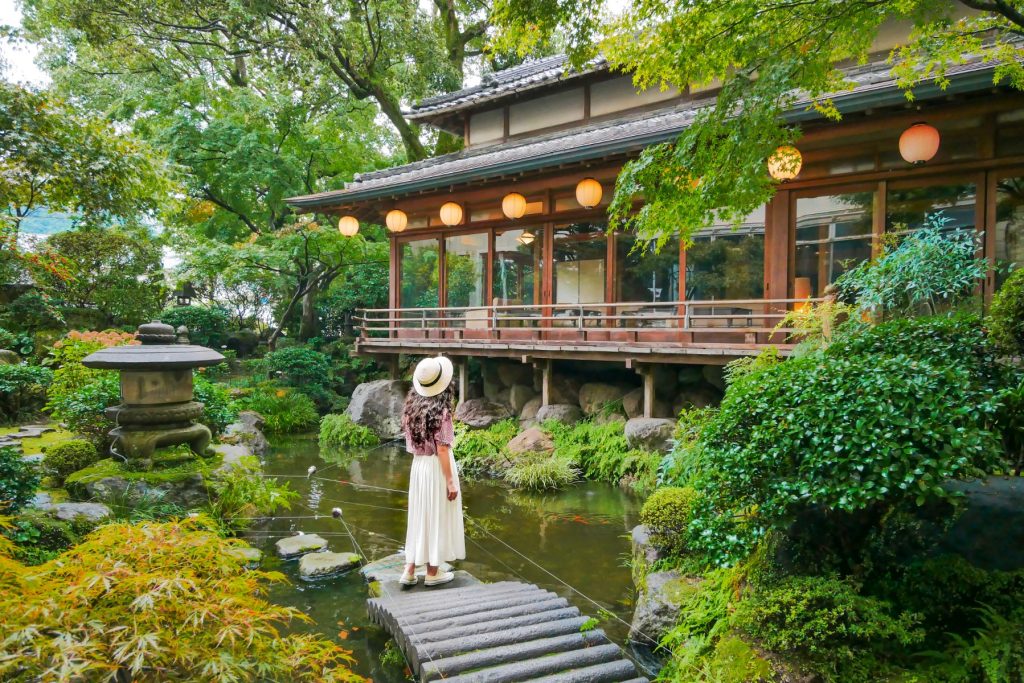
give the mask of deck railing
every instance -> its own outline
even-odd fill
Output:
[[[355,321],[364,339],[385,337],[475,339],[563,339],[568,335],[587,341],[639,341],[643,339],[687,342],[703,338],[740,337],[739,341],[757,343],[759,335],[786,334],[793,330],[779,325],[794,307],[817,302],[822,299],[740,299],[736,300],[698,300],[667,302],[630,302],[532,305],[502,304],[483,306],[367,309],[358,311]]]

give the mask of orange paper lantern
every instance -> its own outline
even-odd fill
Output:
[[[346,237],[351,237],[357,235],[359,228],[359,222],[354,216],[342,216],[339,221],[338,227],[341,234]]]
[[[452,202],[447,202],[440,208],[440,217],[443,223],[448,226],[455,226],[462,222],[463,210],[459,204]]]
[[[594,178],[585,178],[578,183],[576,190],[576,198],[578,203],[585,208],[590,209],[599,205],[603,195],[603,189],[600,183]]]
[[[405,230],[408,222],[408,218],[404,211],[396,209],[387,212],[385,219],[385,223],[388,229],[393,233],[399,233]]]
[[[904,160],[913,164],[920,164],[931,160],[937,153],[940,143],[940,135],[936,128],[923,122],[918,122],[906,129],[899,138],[899,151]]]
[[[784,145],[777,148],[768,161],[768,169],[772,178],[781,181],[787,181],[796,178],[802,167],[802,155],[796,147],[789,145]]]

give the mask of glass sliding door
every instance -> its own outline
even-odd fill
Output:
[[[990,243],[994,245],[995,281],[996,292],[1000,288],[1012,271],[1024,266],[1024,175],[1013,175],[996,179],[995,222],[990,228],[994,234]]]
[[[928,184],[902,182],[889,184],[886,200],[886,231],[900,233],[908,232],[919,229],[938,218],[944,221],[946,230],[974,230],[976,226],[977,185],[966,180],[962,182],[945,181]]]
[[[822,297],[827,287],[846,271],[871,258],[874,238],[873,229],[876,191],[866,190],[797,198],[795,205],[796,238],[794,276],[790,289],[792,298]]]
[[[765,212],[763,208],[747,217],[738,228],[726,224],[716,225],[695,234],[693,244],[686,250],[685,299],[690,300],[757,299],[764,296],[764,260]]]
[[[480,307],[485,305],[488,252],[488,233],[481,233],[445,237],[445,257],[446,307]]]
[[[680,267],[680,243],[678,237],[672,237],[658,250],[655,243],[637,239],[636,235],[620,233],[615,236],[616,273],[614,288],[616,302],[675,302],[679,297]]]
[[[400,246],[400,307],[405,308],[439,307],[439,240],[434,238],[402,242]]]
[[[542,255],[544,241],[543,228],[533,227],[497,230],[495,234],[495,251],[492,257],[492,278],[491,305],[534,305],[542,303],[543,262]]]
[[[565,304],[602,303],[606,301],[607,247],[606,226],[602,223],[581,222],[555,226],[553,235],[552,274],[552,303]]]

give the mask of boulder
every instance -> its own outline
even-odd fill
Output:
[[[511,387],[517,384],[531,385],[533,381],[533,366],[528,364],[520,363],[503,363],[498,365],[497,372],[498,377],[501,383],[505,387]]]
[[[254,353],[259,346],[260,340],[258,333],[252,330],[246,329],[242,329],[230,333],[225,343],[226,347],[231,350],[235,351],[238,358],[246,358]]]
[[[116,501],[131,505],[137,505],[144,501],[160,500],[165,503],[177,505],[185,509],[198,509],[209,503],[214,491],[202,474],[197,472],[177,478],[172,481],[152,482],[141,479],[131,479],[119,476],[108,476],[89,481],[85,481],[70,491],[75,497],[101,501]],[[84,496],[80,490],[84,490]]]
[[[507,405],[486,399],[470,399],[459,404],[455,413],[455,419],[473,428],[484,428],[514,416]]]
[[[688,386],[683,388],[681,392],[673,402],[672,408],[675,415],[677,415],[685,408],[695,408],[714,407],[719,405],[721,401],[722,395],[717,389],[705,383]]]
[[[511,407],[510,393],[510,388],[503,388],[498,390],[490,400]]]
[[[216,444],[210,447],[211,450],[221,456],[222,462],[213,472],[218,475],[227,474],[237,468],[245,467],[246,459],[255,457],[251,449],[247,446],[239,444],[225,444]]]
[[[502,385],[495,375],[492,379],[484,375],[483,382],[483,386],[482,397],[491,400],[497,400],[504,387]]]
[[[593,419],[594,424],[603,425],[615,423],[624,425],[627,420],[626,416],[617,412],[602,412],[595,416]]]
[[[554,451],[555,445],[551,437],[538,427],[531,427],[522,432],[511,440],[507,446],[508,452],[513,455],[527,453],[541,453],[548,454]]]
[[[704,381],[703,367],[698,365],[684,365],[678,370],[677,377],[679,385],[684,385],[700,383]]]
[[[266,455],[270,450],[270,445],[262,430],[264,423],[264,418],[258,413],[254,411],[242,411],[235,422],[226,427],[222,440],[228,443],[237,443],[248,447],[255,455]]]
[[[628,418],[643,417],[643,388],[638,388],[627,393],[622,400],[623,406],[625,413]],[[672,417],[672,409],[666,401],[655,399],[654,412],[653,417],[664,418]]]
[[[678,372],[672,365],[655,365],[652,369],[654,376],[655,392],[660,395],[672,395],[676,392]]]
[[[354,422],[368,428],[383,440],[395,439],[401,435],[401,416],[404,403],[410,384],[404,381],[383,379],[360,384],[353,391],[349,405],[345,412]]]
[[[549,402],[552,404],[558,404],[579,405],[579,394],[581,382],[573,376],[559,375],[553,375],[550,380],[549,393]]]
[[[676,423],[672,419],[656,418],[645,418],[639,417],[628,420],[625,427],[625,435],[630,448],[637,448],[655,452],[666,452],[671,449],[673,435]]]
[[[299,535],[283,538],[278,540],[275,545],[279,556],[285,559],[290,559],[299,557],[307,554],[324,550],[327,546],[327,540],[316,534],[299,534]]]
[[[509,388],[509,397],[508,404],[516,414],[520,414],[526,404],[536,397],[536,393],[530,385],[522,384],[516,384]]]
[[[77,517],[82,517],[92,522],[100,522],[111,516],[112,512],[108,506],[100,503],[90,502],[64,502],[62,503],[50,504],[39,506],[51,516],[62,521],[74,521]]]
[[[645,588],[638,597],[629,633],[629,640],[649,646],[656,646],[667,632],[675,626],[682,606],[688,597],[698,589],[700,584],[700,578],[686,576],[676,570],[649,573],[646,577]]]
[[[7,365],[17,365],[21,363],[21,358],[18,353],[10,350],[0,349],[0,364]]]
[[[262,560],[262,553],[259,549],[247,546],[232,546],[224,551],[225,554],[240,561],[248,569],[253,569],[258,567]]]
[[[532,420],[536,418],[537,413],[541,407],[542,399],[540,396],[535,396],[523,405],[519,413],[519,417],[521,421]]]
[[[726,387],[724,376],[724,366],[707,365],[703,366],[702,373],[705,380],[714,387],[724,392]]]
[[[586,415],[594,415],[602,411],[607,404],[620,401],[629,389],[623,386],[604,383],[592,383],[583,384],[580,388],[578,398],[580,407]]]
[[[580,408],[575,405],[565,404],[552,404],[547,406],[543,406],[538,410],[535,418],[537,422],[543,422],[547,420],[555,420],[568,425],[573,425],[579,422],[583,419],[583,414]]]
[[[661,553],[652,542],[650,536],[650,531],[646,525],[639,525],[634,527],[631,533],[631,541],[632,555],[634,559],[634,563],[641,562],[649,568],[651,566],[661,558]]]
[[[305,580],[313,580],[333,576],[345,572],[362,564],[362,557],[356,553],[346,552],[339,553],[333,552],[319,552],[302,556],[299,563],[299,576]]]

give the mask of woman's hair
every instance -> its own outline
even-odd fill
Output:
[[[446,389],[437,395],[428,397],[419,395],[414,388],[409,391],[404,404],[401,424],[402,428],[409,436],[411,443],[415,448],[420,449],[432,443],[439,429],[445,414],[451,412],[454,399],[454,388],[451,382]]]

